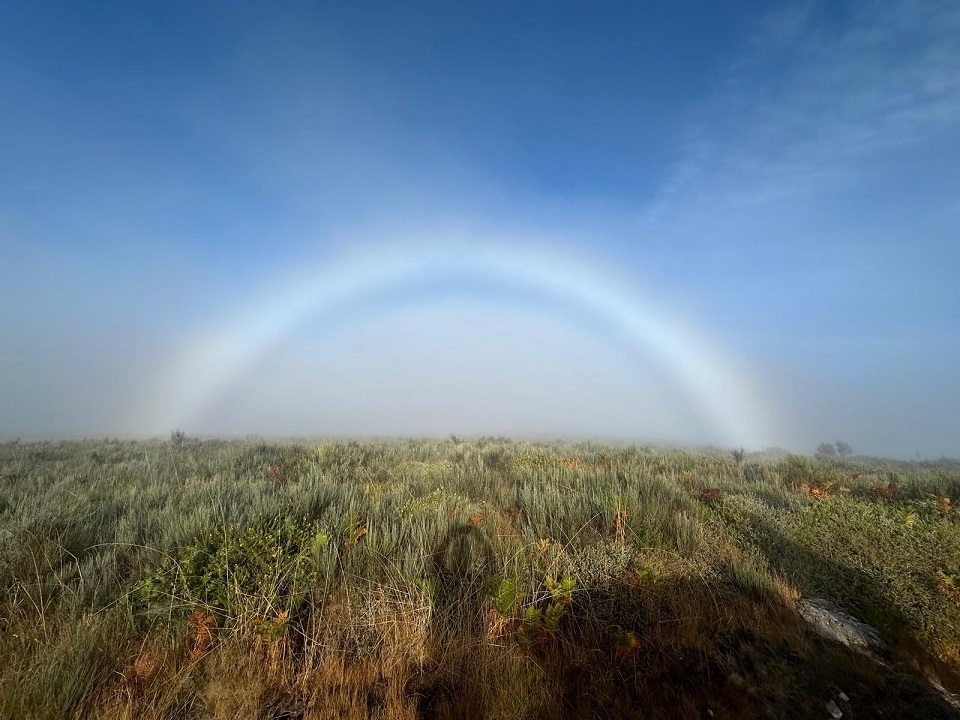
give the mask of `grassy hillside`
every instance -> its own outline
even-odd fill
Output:
[[[928,687],[921,672],[960,692],[960,468],[941,465],[740,458],[635,447],[514,443],[503,439],[307,444],[178,440],[9,443],[0,446],[0,715],[13,718],[658,717],[827,717],[824,704],[844,692],[850,716],[951,717],[950,710]],[[799,595],[824,597],[877,628],[890,648],[885,665],[814,637],[795,610]]]

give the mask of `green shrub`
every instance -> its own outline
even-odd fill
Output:
[[[255,618],[285,612],[289,617],[295,615],[314,588],[323,587],[324,571],[330,565],[329,554],[337,549],[330,547],[330,534],[317,523],[286,518],[270,518],[243,529],[231,525],[204,534],[153,573],[135,585],[129,597],[135,610],[141,615],[186,614],[196,607],[202,607],[216,616],[221,625],[231,626]]]

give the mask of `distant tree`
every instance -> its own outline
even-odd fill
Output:
[[[842,458],[852,455],[852,450],[851,446],[847,443],[843,441],[837,441],[835,444],[836,451],[838,455]]]
[[[743,463],[745,456],[745,450],[741,448],[730,450],[730,454],[733,461],[735,465],[739,466]]]
[[[837,454],[837,448],[831,443],[821,443],[816,450],[816,458],[821,459],[834,458]]]

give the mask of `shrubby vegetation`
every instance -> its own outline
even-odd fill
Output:
[[[830,443],[826,442],[819,445],[816,451],[816,457],[819,459],[830,459],[838,457],[842,459],[851,456],[853,451],[850,445],[844,441],[838,441],[835,443]]]
[[[699,454],[640,447],[517,443],[502,439],[316,443],[197,441],[177,432],[167,441],[6,443],[0,455],[0,714],[20,718],[447,717],[696,716],[735,717],[822,717],[826,687],[842,682],[851,702],[884,703],[884,716],[935,716],[944,710],[915,677],[890,675],[912,667],[960,691],[960,469],[956,465],[753,456],[741,450]],[[795,611],[800,594],[826,598],[877,627],[890,647],[892,667],[884,669],[813,637]]]

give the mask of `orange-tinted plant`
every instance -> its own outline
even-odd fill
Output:
[[[186,641],[188,652],[188,658],[192,661],[197,660],[208,652],[213,643],[213,634],[216,629],[216,619],[212,615],[198,608],[191,613],[188,622],[190,631],[186,637]]]
[[[345,546],[352,547],[356,545],[363,536],[367,534],[368,530],[365,526],[356,526],[350,533],[345,543]]]
[[[936,505],[938,512],[945,516],[952,515],[960,504],[960,500],[953,500],[949,497],[944,496],[936,498]]]
[[[840,485],[835,481],[830,481],[818,480],[811,484],[805,483],[801,484],[797,489],[798,492],[805,494],[814,499],[821,499],[829,496],[842,495],[847,495],[851,492],[848,487]]]
[[[714,503],[719,501],[722,499],[723,493],[722,489],[718,487],[705,487],[700,490],[699,494],[700,498],[709,503]]]
[[[132,695],[139,695],[156,675],[159,667],[156,657],[151,652],[141,652],[136,659],[125,667],[121,675],[121,686],[123,690]]]
[[[876,484],[871,487],[871,492],[878,497],[888,501],[894,500],[897,489],[896,485],[892,483],[885,484]]]
[[[493,638],[498,638],[505,637],[509,632],[509,627],[511,623],[511,619],[502,615],[500,611],[495,608],[491,608],[486,615],[486,629],[488,637]]]

